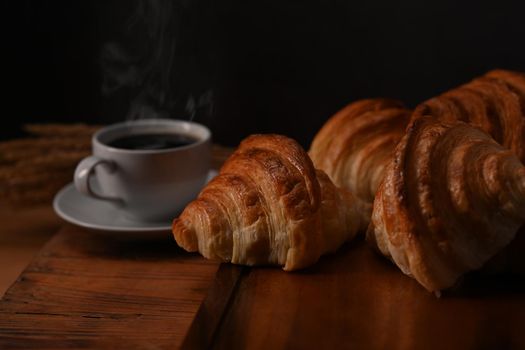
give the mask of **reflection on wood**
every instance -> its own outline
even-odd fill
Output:
[[[237,266],[230,264],[222,264],[218,271],[215,279],[193,322],[181,348],[184,349],[208,349],[213,344],[216,332],[227,310],[231,305],[240,281],[243,275],[249,271],[248,267]]]
[[[336,255],[323,257],[319,264],[303,272],[287,273],[271,268],[254,268],[241,275],[230,304],[223,316],[215,335],[212,347],[220,349],[294,349],[318,348],[387,349],[504,349],[525,347],[525,336],[522,331],[525,320],[525,284],[519,281],[469,278],[461,288],[438,299],[426,291],[413,280],[405,276],[391,264],[374,253],[362,241],[343,247]],[[195,322],[205,322],[197,318]]]

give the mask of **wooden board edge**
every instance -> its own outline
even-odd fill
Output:
[[[221,264],[206,296],[201,304],[191,325],[181,345],[181,349],[206,349],[211,348],[217,332],[220,327],[228,308],[234,299],[240,282],[250,271],[249,267],[238,266],[230,264]]]

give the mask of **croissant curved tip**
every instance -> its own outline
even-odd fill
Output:
[[[304,250],[296,248],[290,248],[287,253],[286,260],[282,269],[287,272],[297,271],[308,267],[315,264],[318,260],[320,258],[320,254],[315,253],[309,250],[307,255]]]
[[[173,220],[172,227],[172,232],[177,243],[180,247],[190,252],[194,252],[198,250],[198,241],[197,236],[194,231],[187,227],[181,219],[177,218]]]

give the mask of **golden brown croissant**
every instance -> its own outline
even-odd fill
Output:
[[[496,69],[498,70],[493,70],[485,74],[485,78],[493,79],[505,84],[509,89],[519,96],[522,109],[522,111],[525,111],[525,75],[524,73],[506,70]]]
[[[429,291],[438,291],[450,287],[465,273],[479,268],[512,241],[525,218],[525,169],[514,153],[498,144],[488,135],[478,129],[463,123],[443,124],[431,118],[422,118],[414,122],[401,141],[385,171],[384,177],[375,199],[371,223],[367,232],[367,238],[386,256],[393,260],[404,273],[413,277]]]
[[[309,153],[316,167],[325,171],[335,184],[352,192],[355,196],[368,203],[372,203],[378,186],[381,180],[384,167],[391,155],[395,146],[404,134],[410,115],[410,111],[404,107],[400,101],[379,98],[362,100],[350,104],[329,119],[314,138]]]
[[[501,70],[495,70],[466,84],[446,92],[417,106],[411,118],[411,122],[422,117],[429,116],[435,117],[445,122],[463,121],[479,128],[489,134],[499,143],[505,147],[513,150],[521,161],[525,161],[525,74]]]
[[[288,271],[303,268],[315,263],[322,254],[334,251],[344,242],[353,238],[359,230],[367,227],[362,215],[370,216],[370,208],[347,192],[336,188],[325,173],[314,168],[307,154],[297,142],[281,135],[253,135],[244,140],[236,151],[224,164],[218,176],[204,188],[197,199],[188,205],[180,216],[173,223],[173,233],[178,244],[188,251],[199,251],[203,256],[237,264],[254,265],[281,265]]]

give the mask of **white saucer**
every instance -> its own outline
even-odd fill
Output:
[[[125,209],[117,207],[107,202],[88,197],[78,192],[73,183],[67,185],[56,194],[53,203],[53,208],[58,215],[65,220],[76,225],[97,230],[121,232],[162,232],[171,230],[171,222],[147,222],[135,221],[128,219],[125,215]],[[217,175],[217,171],[211,169],[208,174],[208,181]]]

